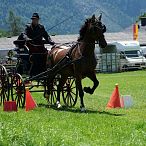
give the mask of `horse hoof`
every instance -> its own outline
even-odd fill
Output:
[[[48,99],[49,97],[49,95],[46,91],[44,94],[44,98]]]
[[[62,107],[61,106],[60,102],[57,101],[56,105],[57,103],[57,107],[58,109]]]
[[[61,108],[61,104],[58,104],[57,107],[58,109]]]
[[[86,93],[93,94],[93,93],[90,87],[84,87],[84,90]]]
[[[87,93],[90,93],[90,87],[84,87],[84,91]]]
[[[86,112],[86,111],[85,107],[81,107],[81,112]]]

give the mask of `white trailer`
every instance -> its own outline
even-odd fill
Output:
[[[120,70],[120,55],[117,53],[116,53],[115,49],[115,45],[108,43],[107,47],[105,49],[101,49],[97,44],[95,50],[95,54],[97,61],[96,71],[99,72],[119,72]]]
[[[114,42],[112,43],[116,46],[117,52],[118,53],[120,54],[120,64],[121,64],[120,66],[121,70],[136,69],[141,69],[146,67],[146,58],[144,56],[142,51],[141,50],[140,45],[138,41],[122,41],[118,42]]]
[[[98,63],[97,68],[102,72],[118,72],[123,70],[136,69],[141,69],[146,67],[146,59],[143,55],[143,51],[142,53],[139,42],[135,41],[118,41],[116,42],[108,43],[106,48],[103,49],[98,46],[96,46],[95,53],[98,59]],[[99,54],[97,53],[98,51],[99,53]]]
[[[146,58],[146,43],[145,46],[142,46],[140,47],[145,58]]]

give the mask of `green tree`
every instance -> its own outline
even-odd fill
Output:
[[[146,17],[146,12],[142,15],[140,16],[142,17]]]
[[[1,30],[0,28],[0,39],[1,37],[5,37],[9,36],[9,33],[5,30]]]
[[[7,21],[11,35],[14,36],[19,35],[22,29],[22,24],[21,19],[18,15],[17,17],[12,10],[10,10],[8,16]]]
[[[146,17],[146,12],[144,12],[144,13],[140,15],[136,21],[137,22],[141,20],[141,17]]]

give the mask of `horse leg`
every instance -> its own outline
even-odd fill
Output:
[[[60,108],[61,107],[60,100],[60,94],[63,89],[63,85],[64,85],[67,79],[68,78],[62,77],[59,79],[59,84],[57,86],[57,103],[56,101],[57,108]]]
[[[80,78],[76,78],[76,85],[79,91],[80,101],[80,106],[81,112],[85,112],[86,109],[85,108],[83,99],[84,95],[84,94],[82,86],[81,79]]]
[[[60,94],[62,87],[61,88],[61,83],[60,82],[62,81],[59,81],[59,84],[57,86],[57,103],[56,101],[57,108],[60,108],[61,107],[60,100]]]
[[[48,100],[50,93],[51,90],[53,85],[53,80],[47,79],[45,80],[44,81],[44,89],[45,87],[44,97]]]
[[[97,80],[95,72],[93,72],[89,73],[89,75],[87,77],[92,80],[94,84],[92,88],[88,87],[84,87],[84,90],[86,93],[93,94],[95,90],[99,84],[99,81]]]

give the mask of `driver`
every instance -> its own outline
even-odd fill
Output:
[[[39,24],[39,18],[40,20],[38,13],[33,13],[32,17],[31,18],[32,22],[26,25],[25,31],[24,34],[24,38],[27,40],[31,39],[33,42],[33,44],[40,45],[44,44],[43,43],[43,38],[45,39],[46,43],[48,43],[52,45],[56,44],[51,40],[51,39],[44,27],[43,25]]]
[[[30,59],[31,63],[30,72],[30,76],[32,76],[40,73],[46,70],[47,51],[46,47],[45,49],[43,38],[45,39],[45,43],[47,43],[51,45],[53,45],[55,44],[51,39],[44,27],[43,25],[39,24],[39,17],[38,13],[33,13],[32,17],[31,18],[32,22],[29,24],[27,24],[25,30],[24,35],[24,39],[27,40],[28,40],[26,45],[29,49]]]

